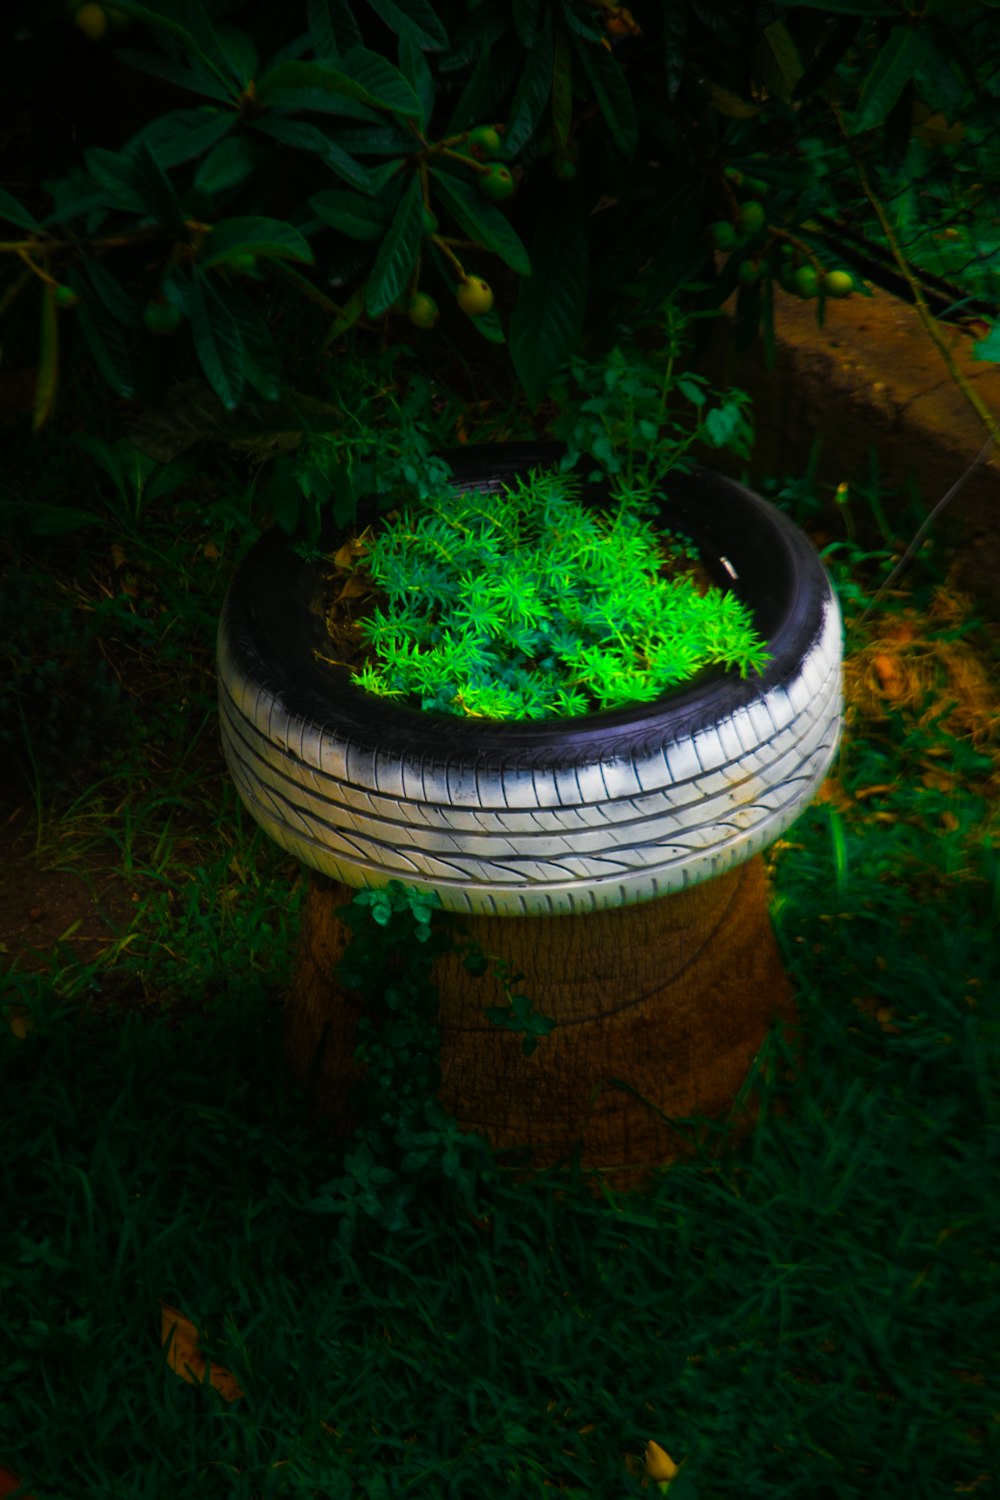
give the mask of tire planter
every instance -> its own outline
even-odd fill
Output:
[[[503,722],[428,713],[363,692],[344,669],[317,661],[314,652],[327,646],[322,565],[303,561],[277,527],[260,538],[241,563],[223,607],[218,640],[220,724],[224,753],[242,800],[260,826],[313,871],[299,971],[287,1014],[286,1047],[294,1072],[320,1079],[318,1112],[351,1127],[342,1101],[353,1071],[351,1001],[329,977],[345,937],[331,911],[357,888],[383,886],[393,877],[437,896],[488,953],[509,958],[538,1010],[557,1017],[557,1029],[525,1060],[517,1039],[482,1020],[482,1007],[503,1002],[502,992],[439,959],[442,1101],[466,1128],[482,1128],[496,1148],[531,1143],[550,1160],[564,1152],[611,1057],[620,1077],[645,1053],[631,1086],[674,1114],[711,1114],[731,1101],[772,1019],[792,1009],[767,915],[759,852],[784,832],[817,792],[836,751],[841,719],[842,620],[830,582],[808,539],[778,510],[733,480],[698,469],[671,476],[663,523],[694,538],[709,574],[748,603],[773,659],[762,677],[713,668],[658,700],[571,719]],[[619,1102],[597,1112],[590,1160],[600,1164],[661,1160],[677,1134],[636,1127]],[[459,487],[490,491],[561,450],[537,444],[478,447],[448,454]],[[340,541],[331,527],[319,543],[328,552]],[[604,504],[603,490],[591,488],[582,503]],[[610,1038],[611,1014],[621,1017],[622,1038]],[[321,1035],[328,1060],[316,1060]]]

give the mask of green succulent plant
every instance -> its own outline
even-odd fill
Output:
[[[499,495],[448,493],[415,515],[407,511],[373,540],[362,563],[390,603],[358,626],[381,659],[351,674],[365,690],[383,696],[418,700],[423,710],[496,719],[569,717],[651,700],[712,664],[762,670],[768,658],[747,608],[734,595],[698,585],[689,565],[698,555],[687,539],[651,529],[625,495],[613,517],[578,504],[579,480],[568,472],[535,470]]]

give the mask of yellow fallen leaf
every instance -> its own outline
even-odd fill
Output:
[[[161,1301],[161,1343],[168,1344],[168,1362],[172,1371],[189,1383],[203,1384],[206,1360],[198,1345],[198,1331],[196,1326],[180,1312]],[[242,1398],[243,1392],[232,1373],[210,1361],[209,1366],[209,1382],[225,1400],[230,1402]]]

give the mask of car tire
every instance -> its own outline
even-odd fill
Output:
[[[506,916],[575,914],[651,900],[706,881],[747,860],[783,834],[816,793],[836,753],[842,713],[842,622],[832,585],[810,541],[783,513],[742,485],[703,467],[668,476],[662,522],[695,540],[708,573],[747,604],[772,657],[763,675],[713,668],[656,700],[575,718],[503,722],[431,713],[365,692],[340,668],[316,659],[326,646],[323,563],[305,560],[277,526],[261,536],[240,564],[224,602],[218,634],[218,682],[221,736],[225,757],[243,803],[268,835],[312,869],[354,888],[385,886],[391,878],[438,896],[445,911]],[[531,467],[556,461],[561,450],[550,444],[502,444],[449,452],[455,488],[494,491]],[[333,552],[347,532],[327,525],[319,546]],[[608,503],[605,489],[588,485],[584,504]]]

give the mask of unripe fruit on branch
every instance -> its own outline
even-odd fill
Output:
[[[850,295],[854,288],[854,281],[850,273],[842,270],[837,270],[828,273],[822,280],[822,289],[825,295],[836,298],[842,298]]]
[[[437,217],[432,210],[425,207],[422,214],[422,233],[429,236],[437,233],[439,226],[439,222]]]
[[[92,42],[101,38],[107,29],[108,23],[107,15],[100,5],[93,3],[87,3],[74,13],[73,17],[74,23]]]
[[[411,322],[420,329],[430,329],[436,321],[439,315],[439,309],[434,299],[424,292],[417,292],[410,298],[408,306],[408,315]]]
[[[181,316],[179,309],[172,304],[164,302],[148,302],[143,309],[143,321],[147,329],[154,334],[169,334],[174,332],[179,325]]]
[[[488,312],[493,306],[494,299],[492,291],[485,281],[477,277],[467,277],[460,283],[456,294],[456,298],[461,309],[470,316],[478,316]]]
[[[495,164],[490,167],[489,171],[478,176],[477,180],[481,193],[490,200],[500,201],[510,196],[515,191],[515,183],[508,167],[499,164]]]
[[[55,302],[58,307],[67,308],[74,306],[81,300],[77,293],[69,286],[62,284],[55,285]]]
[[[808,264],[800,267],[795,271],[792,280],[792,286],[795,293],[804,299],[809,299],[817,295],[819,283],[819,277],[815,268]]]
[[[469,133],[468,140],[469,146],[476,148],[485,155],[492,155],[502,149],[502,140],[497,130],[490,126],[478,126]]]
[[[763,205],[755,200],[750,200],[740,205],[739,222],[741,231],[746,234],[752,234],[763,228],[766,222],[766,212]]]
[[[736,236],[734,227],[729,221],[715,221],[710,226],[710,232],[713,243],[717,249],[724,250],[731,249],[735,244]]]

